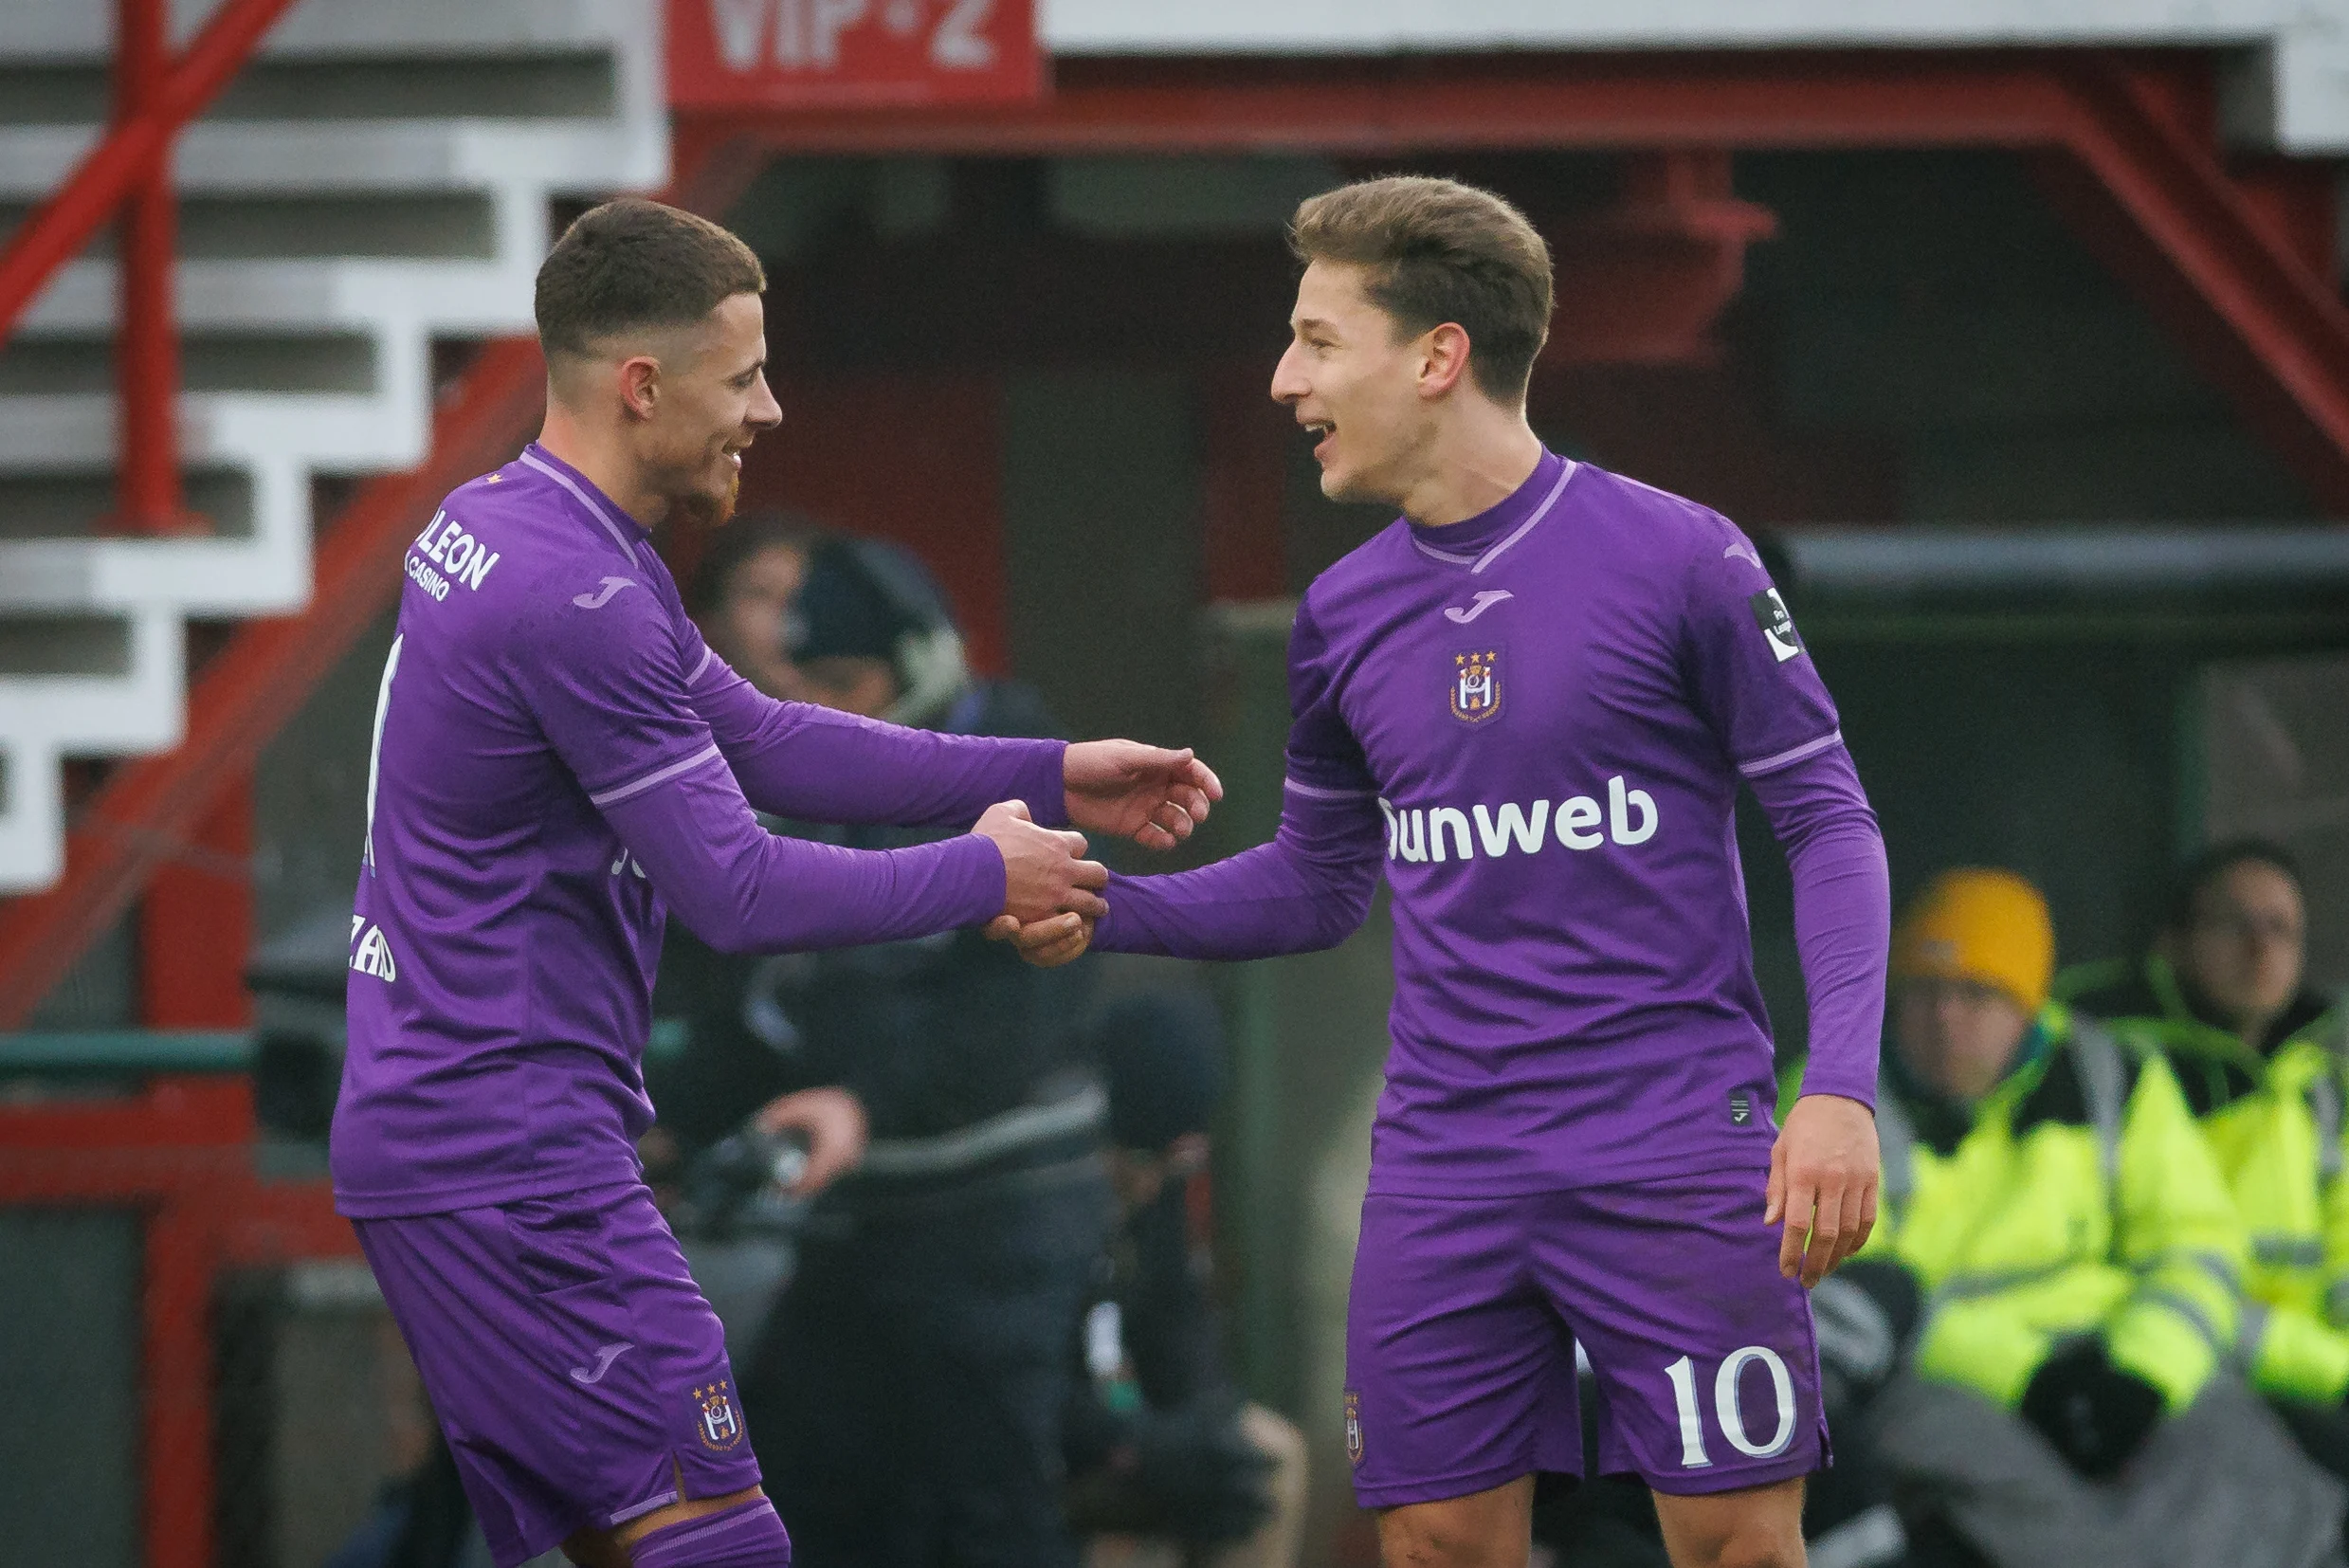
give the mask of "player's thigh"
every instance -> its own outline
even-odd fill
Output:
[[[1805,1482],[1797,1477],[1757,1486],[1713,1493],[1676,1495],[1659,1491],[1653,1494],[1663,1536],[1674,1568],[1801,1568],[1805,1560],[1801,1522]]]
[[[1400,1505],[1381,1510],[1377,1518],[1382,1561],[1386,1568],[1526,1568],[1531,1554],[1531,1514],[1535,1479],[1529,1474],[1494,1487],[1467,1495]]]
[[[534,1555],[583,1530],[610,1530],[680,1498],[723,1495],[757,1484],[719,1324],[643,1188],[358,1225],[359,1235],[440,1419],[476,1516],[501,1555]]]
[[[1807,1474],[1823,1464],[1827,1452],[1814,1338],[1807,1294],[1778,1274],[1776,1231],[1763,1224],[1765,1172],[1757,1169],[1694,1175],[1556,1194],[1539,1241],[1541,1278],[1587,1352],[1600,1396],[1597,1430],[1600,1470],[1634,1472],[1660,1493],[1684,1495],[1742,1490]]]
[[[1535,1283],[1526,1230],[1536,1200],[1419,1198],[1373,1194],[1365,1200],[1348,1310],[1345,1434],[1357,1500],[1367,1508],[1388,1508],[1487,1493],[1538,1469],[1579,1470],[1581,1455],[1572,1340]]]

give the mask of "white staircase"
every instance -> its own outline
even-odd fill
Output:
[[[117,279],[106,238],[58,273],[0,350],[0,893],[39,889],[62,874],[64,758],[144,753],[176,744],[184,728],[187,623],[293,611],[312,586],[313,479],[406,469],[423,459],[430,434],[433,343],[529,330],[534,273],[549,243],[553,203],[661,186],[668,172],[658,0],[299,0],[207,117],[183,132],[174,164],[181,209],[176,292],[184,373],[177,410],[189,500],[218,530],[199,539],[97,537],[112,503],[116,445],[111,349]],[[15,228],[98,140],[107,110],[110,0],[0,0],[0,235]],[[174,39],[186,39],[211,0],[175,0]]]

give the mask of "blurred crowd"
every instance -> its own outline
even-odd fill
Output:
[[[1875,1231],[1863,1253],[1813,1294],[1836,1465],[1813,1481],[1806,1524],[1817,1568],[2014,1568],[2049,1562],[2306,1567],[2341,1563],[2349,1450],[2349,1087],[2342,1012],[2304,982],[2306,888],[2278,846],[2238,841],[2194,859],[2128,958],[2060,973],[2047,901],[2024,877],[1994,867],[1947,870],[1903,911],[1895,934],[1878,1119],[1885,1175]],[[1304,1440],[1288,1421],[1246,1400],[1223,1356],[1208,1260],[1207,1134],[1222,1083],[1216,1013],[1189,992],[1090,996],[1087,965],[1038,972],[974,933],[839,953],[744,958],[716,953],[673,925],[654,1009],[676,1035],[646,1066],[662,1121],[645,1147],[649,1175],[702,1256],[744,1235],[785,1235],[792,1263],[739,1293],[720,1288],[752,1439],[805,1568],[1190,1564],[1292,1568],[1305,1494]],[[770,694],[948,732],[1021,736],[1056,732],[1031,689],[972,675],[942,593],[912,556],[788,516],[744,517],[718,537],[689,585],[688,603],[717,652]],[[1537,1536],[1558,1561],[1663,1564],[1645,1491],[1624,1478],[1542,1488]],[[412,1478],[340,1568],[445,1568],[463,1559],[465,1522],[446,1466]],[[911,842],[898,830],[773,829],[870,848]]]

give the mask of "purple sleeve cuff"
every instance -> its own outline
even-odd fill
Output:
[[[990,840],[967,834],[900,850],[860,851],[772,834],[759,826],[727,770],[712,764],[604,808],[604,813],[669,908],[703,941],[725,953],[801,951],[906,939],[979,924],[1002,910],[1007,880],[1000,853]]]
[[[1749,781],[1789,859],[1793,879],[1795,929],[1810,1013],[1809,1060],[1800,1092],[1844,1097],[1875,1107],[1888,963],[1890,907],[1888,874],[1882,836],[1846,748],[1837,743],[1795,763]]]
[[[1023,778],[1017,791],[1000,798],[1023,800],[1036,824],[1051,828],[1065,828],[1069,823],[1065,779],[1066,742],[1054,739],[1016,741],[996,741],[995,745],[1028,747],[1019,765]]]

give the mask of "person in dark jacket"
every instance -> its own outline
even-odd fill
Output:
[[[1223,1568],[1295,1568],[1306,1486],[1304,1438],[1288,1420],[1244,1398],[1223,1357],[1202,1257],[1193,1246],[1193,1203],[1207,1164],[1210,1119],[1221,1089],[1222,1030],[1205,999],[1177,992],[1129,996],[1103,1010],[1089,1031],[1109,1092],[1109,1167],[1124,1222],[1099,1264],[1098,1285],[1079,1345],[1083,1373],[1071,1403],[1065,1432],[1071,1522],[1090,1541],[1089,1568],[1138,1568],[1183,1560]]]
[[[723,956],[671,927],[654,1012],[686,1027],[684,1048],[647,1074],[665,1132],[687,1158],[745,1122],[805,1140],[809,1158],[794,1192],[809,1200],[793,1277],[737,1366],[749,1432],[804,1568],[1048,1568],[1077,1561],[1062,1510],[1062,1420],[1072,1378],[1065,1353],[1109,1223],[1110,1194],[1098,1150],[1106,1099],[1077,1055],[1071,1029],[1086,970],[1039,973],[975,931],[847,951],[772,957]],[[688,604],[717,654],[771,694],[959,734],[1045,736],[1057,728],[1029,687],[972,677],[940,591],[910,555],[874,540],[826,535],[802,520],[774,516],[740,518],[719,535],[692,582]],[[868,849],[917,842],[919,833],[770,823],[775,830]]]

